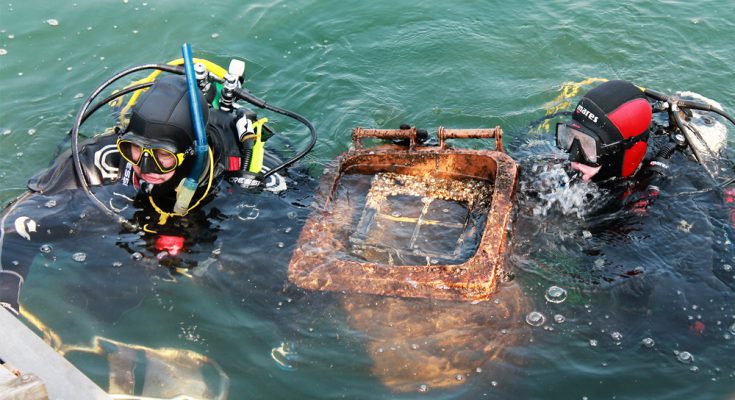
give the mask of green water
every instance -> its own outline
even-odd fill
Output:
[[[547,1],[507,2],[291,1],[287,2],[101,1],[31,1],[0,4],[0,149],[0,202],[6,203],[24,191],[26,181],[47,164],[83,100],[101,81],[129,66],[179,58],[181,43],[190,42],[195,56],[226,65],[233,56],[247,60],[246,88],[268,101],[308,117],[321,135],[313,151],[303,161],[291,195],[247,195],[243,202],[261,209],[257,230],[226,220],[218,228],[222,254],[217,272],[200,279],[171,281],[135,264],[110,272],[110,260],[129,260],[129,254],[114,244],[136,238],[115,238],[117,229],[79,226],[83,239],[56,244],[53,264],[37,261],[21,301],[71,344],[88,345],[95,335],[149,347],[172,347],[192,350],[215,359],[230,378],[230,398],[302,399],[307,398],[416,398],[449,399],[503,398],[574,399],[728,399],[735,395],[734,330],[732,286],[721,285],[722,265],[733,262],[715,248],[724,240],[707,229],[727,223],[701,217],[719,203],[711,196],[663,196],[649,216],[600,235],[601,248],[578,256],[579,223],[559,232],[558,242],[539,226],[554,223],[522,213],[513,237],[521,243],[510,255],[516,279],[501,289],[499,304],[470,305],[406,301],[408,309],[453,322],[458,314],[474,315],[460,343],[433,359],[433,364],[491,344],[508,349],[501,357],[477,361],[457,378],[463,383],[443,389],[421,380],[409,384],[407,393],[391,391],[374,368],[383,353],[410,353],[430,340],[391,344],[374,353],[370,343],[381,342],[381,334],[359,330],[358,314],[346,303],[375,304],[377,313],[394,306],[383,299],[362,300],[302,291],[287,285],[286,268],[308,210],[313,184],[329,161],[349,148],[349,130],[355,126],[393,128],[404,122],[424,127],[503,127],[510,154],[518,159],[554,150],[529,144],[553,140],[549,133],[529,133],[528,125],[558,103],[562,84],[593,78],[621,79],[666,92],[690,90],[719,101],[731,114],[735,108],[735,25],[730,1]],[[594,265],[602,252],[607,264],[645,266],[659,281],[646,298],[624,304],[614,291],[622,285],[585,285],[573,265]],[[106,368],[80,357],[71,359],[99,384],[106,384]],[[543,292],[553,284],[569,287],[569,299],[561,305],[546,303]],[[533,309],[545,313],[548,329],[528,326],[523,320]],[[707,176],[684,174],[688,187],[697,191]],[[520,292],[525,302],[501,318],[503,305],[513,303]],[[69,258],[79,250],[89,255],[84,269]],[[694,353],[695,364],[681,363],[673,352]],[[297,148],[308,140],[295,129],[291,140]],[[703,336],[689,328],[699,319],[707,325]],[[696,222],[686,235],[677,230],[681,221]],[[653,350],[639,344],[646,336],[657,340]],[[555,313],[565,314],[566,323],[551,324]],[[730,133],[728,154],[732,160],[735,136]],[[610,339],[612,331],[622,333],[622,342]],[[112,245],[97,255],[99,242]],[[374,315],[376,325],[392,323]],[[400,318],[395,325],[411,324],[409,318]],[[540,240],[524,240],[524,232]]]

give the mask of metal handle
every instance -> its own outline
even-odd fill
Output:
[[[409,139],[409,150],[413,150],[416,145],[416,137],[417,135],[415,127],[408,129],[366,129],[359,127],[353,129],[352,134],[352,139],[355,149],[362,149],[363,147],[361,139],[371,137],[381,139]]]
[[[441,149],[446,148],[446,139],[479,139],[494,138],[496,142],[496,150],[504,152],[502,141],[503,132],[501,126],[496,126],[495,128],[487,129],[447,129],[443,127],[439,127],[438,134],[439,145]]]

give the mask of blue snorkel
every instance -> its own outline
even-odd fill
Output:
[[[203,172],[208,150],[207,140],[199,101],[197,84],[193,64],[191,48],[187,42],[182,45],[182,52],[184,63],[185,74],[187,83],[190,109],[192,120],[196,135],[196,157],[194,166],[188,177],[181,181],[177,189],[177,197],[173,211],[178,214],[187,214],[191,200],[199,185],[199,179]]]

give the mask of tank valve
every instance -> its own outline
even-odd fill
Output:
[[[195,77],[197,82],[197,86],[203,94],[207,102],[211,104],[215,97],[216,93],[216,88],[211,83],[209,79],[209,73],[204,64],[200,63],[196,63],[194,66]]]
[[[232,111],[234,107],[233,103],[234,97],[234,92],[237,87],[237,77],[228,73],[224,75],[224,81],[221,92],[221,97],[219,102],[221,110],[228,112]]]

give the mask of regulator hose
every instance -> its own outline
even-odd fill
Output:
[[[676,151],[677,147],[676,143],[670,143],[662,148],[661,151],[660,149],[654,158],[655,159],[661,158],[665,159],[669,159],[673,154]]]
[[[261,181],[265,181],[268,177],[281,170],[291,165],[304,157],[315,145],[317,138],[317,134],[316,130],[309,120],[295,113],[269,104],[241,88],[237,88],[233,91],[236,97],[260,108],[275,112],[293,119],[301,123],[306,126],[310,133],[310,140],[306,147],[290,159],[275,167],[263,175],[257,178]]]
[[[681,99],[666,95],[667,94],[650,89],[644,88],[643,91],[645,95],[656,100],[667,102],[670,104],[674,103],[680,107],[712,112],[722,116],[735,125],[735,118],[727,114],[724,110],[714,107],[709,104],[702,102],[691,100]]]
[[[154,82],[149,82],[127,87],[118,91],[114,93],[102,100],[98,102],[88,110],[87,110],[82,118],[81,122],[82,124],[95,112],[105,105],[119,97],[123,96],[129,93],[152,86]]]
[[[80,160],[78,144],[79,129],[81,125],[89,116],[87,112],[94,99],[105,89],[113,83],[123,77],[142,70],[154,69],[179,74],[184,73],[181,67],[159,64],[145,64],[126,69],[118,73],[104,82],[93,91],[85,100],[80,107],[74,120],[71,131],[71,150],[73,165],[82,190],[97,208],[126,227],[136,229],[137,227],[110,209],[95,196],[91,191]],[[112,98],[128,93],[123,91],[125,93],[115,93]],[[104,101],[99,104],[105,104]]]

